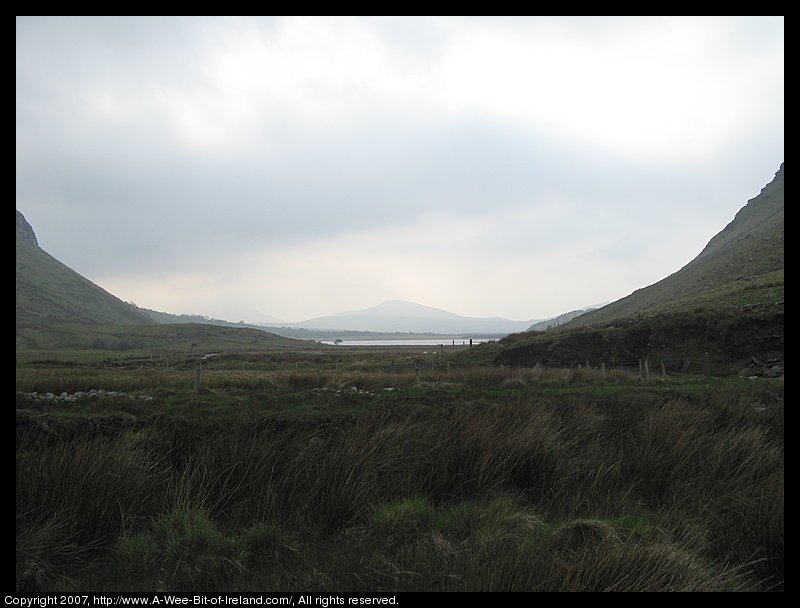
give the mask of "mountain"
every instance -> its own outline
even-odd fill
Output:
[[[146,349],[177,351],[218,351],[226,349],[251,350],[307,348],[308,342],[280,337],[259,329],[209,325],[197,323],[160,324],[145,311],[123,301],[109,293],[57,260],[42,249],[32,228],[23,215],[17,209],[16,216],[16,346],[18,350],[41,349],[84,349],[117,350]]]
[[[531,325],[532,321],[514,321],[496,317],[486,318],[467,317],[439,309],[401,300],[389,300],[370,308],[362,310],[344,312],[329,316],[319,317],[296,323],[287,324],[288,327],[335,330],[387,332],[402,332],[448,334],[505,334],[522,331]]]
[[[23,215],[17,209],[16,214],[16,316],[18,328],[45,322],[66,322],[120,324],[148,324],[155,323],[148,316],[109,293],[63,264],[40,248],[34,231]]]
[[[696,257],[675,273],[620,300],[578,316],[564,324],[544,332],[524,332],[506,337],[490,349],[483,349],[484,357],[495,363],[513,365],[546,365],[607,364],[636,365],[641,360],[664,362],[665,369],[758,375],[782,375],[784,342],[784,167],[782,163],[773,180],[742,208],[728,225],[718,233]],[[473,349],[472,357],[480,356],[480,349]]]
[[[748,286],[755,289],[760,281],[779,272],[781,283],[784,266],[784,167],[782,163],[773,180],[761,190],[760,194],[748,202],[722,231],[712,238],[699,255],[677,272],[650,286],[636,291],[624,298],[581,317],[570,323],[572,327],[607,321],[622,316],[667,308],[694,307],[700,300],[728,298],[728,291]]]

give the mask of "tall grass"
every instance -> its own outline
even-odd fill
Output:
[[[570,384],[580,382],[616,382],[638,378],[633,372],[618,369],[580,368],[524,368],[494,367],[445,367],[445,362],[439,361],[438,366],[429,363],[400,365],[386,370],[332,369],[300,370],[290,369],[242,370],[215,368],[213,362],[200,364],[202,386],[212,389],[237,389],[249,391],[274,392],[296,391],[327,387],[355,387],[366,390],[376,390],[392,387],[409,387],[418,384],[452,384],[478,388],[506,387],[542,384]],[[198,363],[186,361],[183,366],[167,367],[134,364],[123,368],[104,368],[95,366],[69,367],[63,365],[20,367],[16,370],[17,391],[25,393],[36,392],[70,393],[100,389],[128,392],[156,390],[182,391],[193,387]]]
[[[545,381],[541,374],[482,368],[458,380],[505,390],[498,402],[418,409],[378,409],[357,414],[204,420],[157,416],[145,418],[63,418],[20,414],[17,425],[17,588],[40,590],[96,584],[109,588],[197,589],[205,585],[234,590],[266,585],[271,589],[653,591],[781,588],[783,577],[783,399],[759,392],[678,396],[659,392],[540,400],[535,391],[506,390]],[[318,383],[316,373],[287,379],[295,387]],[[363,386],[386,382],[377,375],[365,374]]]

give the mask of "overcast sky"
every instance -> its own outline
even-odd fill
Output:
[[[157,310],[255,322],[276,318],[292,322],[400,298],[470,316],[498,316],[519,320],[547,318],[580,307],[619,299],[682,268],[770,181],[784,159],[784,17],[16,17],[16,206],[32,225],[43,250],[122,299]]]

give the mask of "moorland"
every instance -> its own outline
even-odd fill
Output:
[[[16,582],[18,590],[179,591],[760,591],[783,589],[783,379],[726,377],[667,373],[643,377],[637,368],[523,368],[473,364],[470,349],[395,349],[332,347],[280,353],[235,352],[204,358],[195,354],[72,352],[17,354],[17,539]]]

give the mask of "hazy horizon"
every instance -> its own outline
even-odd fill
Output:
[[[262,321],[254,320],[246,323],[259,325],[278,324],[289,326],[299,325],[310,321],[332,317],[345,317],[366,312],[380,317],[391,316],[392,312],[385,309],[385,304],[398,303],[422,309],[429,309],[434,313],[438,312],[468,319],[488,319],[497,318],[520,323],[541,321],[546,319],[509,319],[497,316],[481,317],[475,317],[463,315],[435,307],[430,307],[425,304],[398,299],[391,299],[368,306],[362,309],[333,311],[315,317],[292,320],[275,318]],[[214,318],[220,321],[233,321],[230,319]],[[419,316],[423,315],[424,311],[420,309]],[[191,314],[189,313],[170,313],[174,314]],[[580,307],[585,310],[591,307]],[[197,313],[201,316],[210,316]]]
[[[500,317],[512,320],[546,319],[597,302],[612,302],[673,273],[690,261],[770,181],[784,159],[784,17],[80,17],[16,17],[16,208],[26,216],[44,250],[119,298],[153,310],[256,323],[273,318],[289,323],[370,307],[396,298],[470,317]]]

